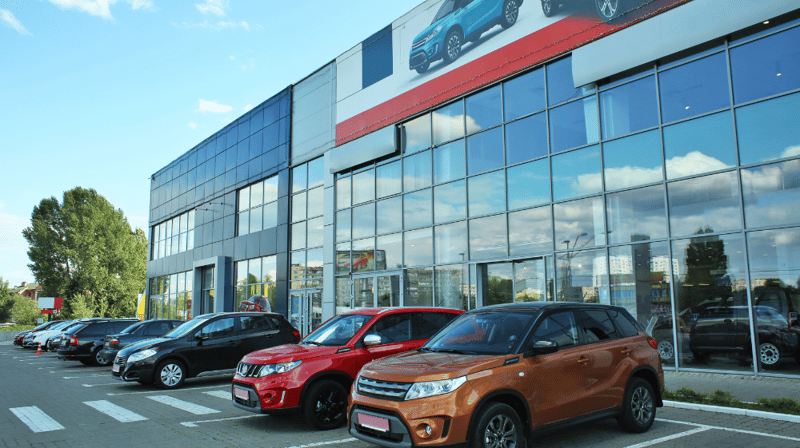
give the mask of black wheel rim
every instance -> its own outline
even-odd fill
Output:
[[[618,7],[618,0],[596,0],[597,8],[600,13],[604,18],[609,19],[615,17],[617,13]]]
[[[516,447],[517,441],[517,434],[516,427],[512,419],[508,415],[500,414],[493,417],[488,423],[484,432],[484,439],[486,448],[512,448]]]
[[[447,41],[447,53],[450,60],[454,60],[457,59],[460,53],[460,39],[457,34],[453,34]]]
[[[506,4],[506,7],[504,13],[506,22],[508,25],[512,25],[516,22],[518,15],[518,9],[516,1],[512,0]]]
[[[323,390],[317,397],[315,409],[315,414],[318,421],[324,424],[332,424],[339,421],[343,418],[346,405],[344,395],[337,390],[330,389],[328,390]]]
[[[631,411],[634,421],[640,426],[644,426],[649,422],[653,415],[653,409],[654,409],[652,397],[646,387],[641,386],[636,388],[632,393],[630,407],[631,405]]]
[[[546,15],[550,13],[551,9],[551,4],[550,0],[542,0],[542,8],[545,14]]]

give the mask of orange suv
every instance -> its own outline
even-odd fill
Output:
[[[538,302],[501,305],[476,309],[461,315],[418,350],[374,361],[363,367],[351,391],[348,412],[348,427],[351,434],[359,439],[385,447],[438,446],[504,447],[521,446],[536,432],[592,419],[615,417],[624,429],[634,432],[648,431],[654,420],[656,408],[662,406],[664,379],[656,343],[622,307],[596,304]]]

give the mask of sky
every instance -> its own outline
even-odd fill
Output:
[[[62,202],[64,192],[76,187],[93,188],[116,208],[122,210],[132,228],[148,229],[150,176],[251,108],[307,76],[414,8],[423,0],[368,1],[304,0],[289,2],[265,0],[0,0],[0,172],[0,277],[12,286],[36,281],[28,267],[27,245],[21,231],[30,225],[31,211],[44,199],[54,197]]]

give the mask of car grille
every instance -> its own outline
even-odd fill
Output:
[[[424,53],[418,53],[414,55],[411,58],[410,62],[412,66],[419,65],[425,62],[426,57]]]
[[[395,401],[402,401],[413,383],[402,383],[382,381],[363,377],[359,377],[358,384],[358,391],[366,395],[372,396],[376,396],[384,398],[388,398]]]
[[[264,365],[248,364],[241,362],[240,361],[237,367],[237,372],[240,376],[245,377],[256,377],[258,373],[263,366]]]
[[[422,46],[428,41],[427,37],[419,41],[413,43],[411,49],[414,50]]]
[[[124,365],[126,360],[122,355],[117,355],[114,360],[114,364],[119,365]]]

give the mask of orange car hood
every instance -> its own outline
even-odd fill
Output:
[[[374,361],[366,365],[361,371],[364,376],[388,381],[405,382],[432,381],[455,378],[461,376],[479,372],[501,366],[510,355],[473,355],[425,352],[409,352],[399,355]]]

